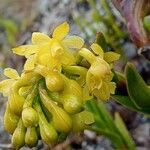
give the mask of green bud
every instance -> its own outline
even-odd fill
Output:
[[[22,120],[25,127],[30,127],[37,126],[39,120],[38,115],[36,111],[36,109],[35,111],[32,107],[28,107],[24,109],[23,108],[22,115]]]
[[[45,90],[40,89],[40,94],[41,100],[44,105],[48,110],[50,113],[51,111],[53,118],[52,116],[52,120],[53,124],[57,131],[62,132],[69,132],[72,128],[72,120],[70,116],[60,107],[53,101],[48,96]]]
[[[88,126],[89,125],[93,123],[94,123],[94,117],[92,113],[87,111],[83,111],[79,113],[72,116],[73,122],[73,132],[80,132],[87,128]]]
[[[46,85],[47,87],[50,91],[55,92],[62,91],[64,87],[64,83],[62,77],[56,72],[49,72],[47,76],[45,76]]]
[[[58,137],[56,130],[54,128],[51,123],[47,123],[49,122],[47,121],[45,115],[44,117],[44,113],[43,113],[41,108],[38,102],[35,104],[35,109],[37,110],[39,117],[39,121],[40,135],[43,141],[48,144],[53,143],[55,143]]]
[[[60,95],[60,98],[63,104],[64,108],[68,113],[73,114],[80,112],[82,108],[83,102],[82,91],[81,87],[76,81],[69,79],[65,77],[64,78],[65,83],[64,90]]]
[[[22,120],[20,119],[16,129],[15,130],[12,137],[11,141],[14,148],[17,149],[22,148],[20,147],[24,146],[25,142],[25,137],[26,129],[23,124]]]
[[[9,105],[12,112],[17,115],[20,116],[22,111],[23,105],[25,100],[24,97],[20,96],[18,93],[13,90],[12,90],[9,96]]]
[[[42,140],[47,144],[54,143],[57,141],[58,136],[56,131],[52,125],[50,123],[46,122],[40,122],[39,124],[40,128],[40,132]]]
[[[19,117],[12,113],[8,104],[7,103],[6,110],[4,116],[4,126],[5,130],[11,134],[13,134],[13,133],[17,126],[19,119]]]
[[[55,92],[62,91],[64,87],[64,84],[63,79],[59,72],[50,70],[49,68],[41,65],[37,65],[34,70],[35,72],[43,76],[44,78],[45,76],[45,80],[47,88],[52,92]]]
[[[80,112],[82,107],[82,99],[79,97],[71,94],[67,94],[69,95],[65,95],[63,98],[63,102],[65,102],[63,104],[64,108],[68,113],[73,114]]]
[[[27,128],[27,129],[25,137],[25,142],[30,148],[35,146],[36,145],[38,141],[38,137],[37,132],[35,127],[31,127]]]

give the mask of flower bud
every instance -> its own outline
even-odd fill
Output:
[[[54,128],[50,123],[46,122],[40,122],[39,124],[40,128],[40,132],[42,140],[47,144],[50,144],[51,142],[51,144],[56,142],[56,141],[58,137],[56,130]]]
[[[41,108],[38,102],[35,104],[35,109],[37,110],[39,117],[39,121],[40,135],[43,141],[48,144],[53,143],[55,143],[58,137],[57,133],[53,126],[52,125],[52,124],[47,121],[45,115],[44,117],[44,113],[43,113]]]
[[[9,105],[12,112],[17,115],[20,116],[22,111],[23,105],[25,100],[24,97],[21,96],[13,90],[12,90],[9,96]]]
[[[47,88],[51,91],[54,92],[62,91],[64,87],[64,83],[62,78],[58,73],[54,72],[52,72],[48,73],[48,74],[45,78]]]
[[[83,111],[79,113],[72,116],[73,120],[73,130],[74,132],[78,132],[82,131],[88,127],[88,125],[92,124],[93,122],[94,124],[94,117],[92,113],[87,111]]]
[[[30,148],[35,146],[37,144],[38,140],[38,134],[37,136],[36,128],[34,127],[31,127],[27,128],[27,129],[25,137],[25,142]]]
[[[82,108],[83,101],[81,100],[83,99],[82,95],[82,91],[81,87],[76,81],[69,79],[65,77],[64,76],[65,85],[64,90],[60,96],[60,98],[63,104],[64,108],[68,113],[73,114],[78,113]]]
[[[22,120],[25,127],[32,127],[37,125],[38,123],[38,119],[39,121],[38,115],[36,111],[36,109],[35,111],[32,107],[28,107],[24,109],[23,108],[22,115]]]
[[[68,113],[73,114],[74,114],[81,111],[82,105],[82,99],[79,97],[75,95],[69,94],[67,96],[66,94],[64,98],[63,96],[63,101],[64,103],[63,104],[64,108]]]
[[[11,141],[14,148],[17,149],[22,148],[20,147],[24,146],[25,142],[25,137],[26,129],[23,124],[21,119],[20,119],[16,129],[15,130],[12,137]]]
[[[49,98],[45,90],[40,89],[40,94],[41,100],[44,105],[48,110],[50,113],[51,111],[53,118],[52,116],[52,120],[53,124],[57,131],[62,132],[69,132],[72,128],[72,121],[70,117],[61,107],[57,106],[57,104]]]
[[[7,103],[6,110],[4,116],[4,126],[5,130],[11,134],[13,134],[13,133],[17,126],[19,119],[19,117],[12,113],[8,104]]]

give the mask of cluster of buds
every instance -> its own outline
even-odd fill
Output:
[[[113,75],[111,70],[112,66],[112,62],[118,59],[119,55],[113,52],[108,52],[104,53],[102,49],[98,44],[94,43],[91,45],[90,50],[84,47],[84,40],[77,36],[68,36],[69,26],[65,21],[53,31],[52,38],[42,33],[32,33],[32,45],[24,45],[13,49],[13,53],[26,57],[26,61],[21,76],[13,69],[7,67],[4,71],[4,75],[10,78],[0,82],[0,91],[3,95],[8,97],[8,100],[4,117],[4,127],[12,136],[12,143],[14,148],[18,149],[25,145],[33,148],[41,138],[46,144],[54,144],[58,142],[62,134],[67,135],[72,132],[78,132],[82,131],[94,122],[94,118],[92,114],[84,108],[84,103],[93,97],[102,100],[109,100],[110,94],[114,94],[115,88],[115,83],[111,82]]]

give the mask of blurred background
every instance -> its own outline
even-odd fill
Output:
[[[135,46],[131,41],[128,35],[124,19],[122,18],[120,14],[115,8],[111,2],[111,0],[0,0],[0,81],[5,78],[2,74],[5,67],[11,67],[15,69],[19,72],[21,71],[24,62],[24,58],[16,55],[12,53],[11,48],[21,45],[25,44],[30,43],[31,36],[32,32],[38,31],[51,35],[54,28],[62,22],[67,21],[70,25],[71,29],[71,34],[79,35],[85,40],[87,45],[88,45],[95,41],[96,35],[98,32],[102,32],[104,35],[108,44],[110,50],[115,51],[122,54],[122,59],[115,64],[115,68],[119,71],[123,71],[125,65],[127,61],[133,62],[145,80],[150,84],[150,77],[149,70],[150,66],[143,60],[143,57],[137,56],[137,50]],[[115,103],[110,101],[106,106],[111,113],[118,111],[121,115],[137,146],[137,149],[142,150],[148,150],[150,146],[150,127],[148,118],[140,114],[131,111]],[[69,139],[63,143],[60,144],[54,148],[59,150],[64,149],[73,149],[77,150],[81,149],[86,150],[112,150],[114,149],[111,142],[106,138],[102,136],[96,134],[86,130],[83,134],[77,135],[71,135]],[[3,126],[3,116],[5,108],[6,103],[6,99],[0,95],[0,149],[11,149],[10,139],[11,139],[10,135],[5,132]],[[39,143],[38,147],[34,149],[50,149],[42,143]],[[26,147],[21,149],[27,149]]]

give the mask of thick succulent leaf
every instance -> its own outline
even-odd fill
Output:
[[[142,78],[132,64],[128,63],[125,70],[126,70],[126,75],[127,87],[128,93],[130,97],[134,102],[136,104],[140,107],[143,108],[150,108],[150,88],[148,88],[148,87]]]

